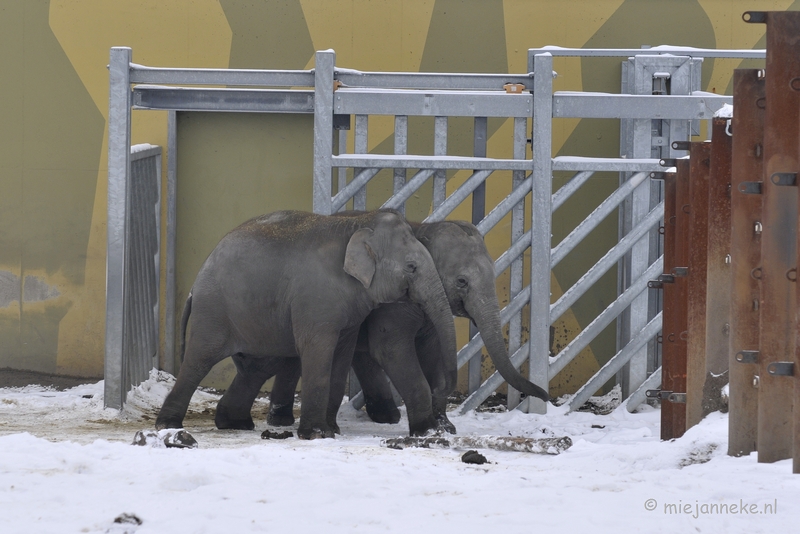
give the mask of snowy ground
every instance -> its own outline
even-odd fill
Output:
[[[639,414],[628,414],[623,407],[605,416],[583,413],[564,414],[564,408],[551,407],[546,416],[511,413],[473,413],[452,419],[463,436],[571,437],[575,445],[559,456],[481,449],[490,463],[472,466],[461,462],[462,449],[388,449],[380,446],[382,438],[405,435],[405,421],[391,426],[375,424],[346,404],[339,414],[343,435],[333,440],[262,440],[264,402],[257,403],[257,432],[215,430],[212,412],[218,396],[198,391],[184,424],[201,445],[196,450],[131,446],[135,431],[151,428],[156,413],[172,382],[154,377],[129,394],[129,405],[124,414],[102,408],[102,382],[61,392],[37,386],[0,389],[0,533],[102,533],[329,532],[356,533],[395,532],[437,533],[534,532],[650,533],[701,532],[791,532],[800,524],[800,475],[791,475],[791,461],[758,465],[755,455],[736,459],[726,455],[727,416],[715,413],[672,443],[659,441],[659,410],[647,407]]]

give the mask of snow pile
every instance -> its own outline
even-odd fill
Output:
[[[266,402],[260,399],[253,411],[256,431],[218,431],[213,424],[213,408],[219,396],[205,390],[195,394],[184,425],[200,444],[198,448],[139,447],[130,445],[137,430],[152,430],[154,414],[173,383],[168,375],[156,374],[129,394],[129,405],[124,414],[102,408],[102,382],[61,392],[35,387],[0,390],[0,532],[66,533],[243,532],[319,531],[336,533],[537,531],[613,533],[638,531],[652,533],[697,532],[787,532],[800,521],[800,476],[791,474],[791,460],[759,465],[755,454],[737,459],[727,456],[727,414],[713,413],[679,439],[662,443],[659,438],[660,410],[644,405],[639,413],[629,414],[622,405],[605,415],[589,412],[566,413],[566,406],[550,406],[546,415],[476,412],[451,417],[462,439],[486,436],[533,439],[569,437],[574,445],[556,455],[482,449],[487,464],[462,463],[465,449],[384,448],[380,441],[407,435],[406,413],[398,426],[371,423],[365,413],[343,404],[338,421],[343,434],[332,440],[262,440]]]
[[[730,104],[725,104],[713,114],[715,118],[733,118],[733,106]]]

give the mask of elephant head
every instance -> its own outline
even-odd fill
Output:
[[[378,303],[388,303],[406,299],[419,304],[435,326],[445,358],[444,364],[445,374],[443,382],[433,386],[435,395],[446,396],[455,389],[457,380],[457,352],[454,326],[451,311],[445,290],[430,253],[416,238],[410,225],[397,213],[391,210],[374,213],[375,221],[373,227],[357,229],[348,243],[344,265],[344,270],[363,284],[370,296]]]
[[[452,313],[457,316],[471,319],[479,329],[489,355],[498,371],[511,386],[524,393],[545,400],[550,399],[547,392],[524,378],[514,367],[510,360],[503,334],[495,282],[494,263],[487,250],[482,235],[474,225],[461,221],[442,221],[444,222],[417,225],[415,230],[416,236],[430,252],[444,287]]]

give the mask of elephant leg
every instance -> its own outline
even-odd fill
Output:
[[[430,321],[426,321],[415,341],[415,349],[427,381],[433,391],[437,382],[444,380],[443,357],[441,353],[441,346],[435,329]],[[447,397],[441,397],[433,395],[432,400],[433,414],[437,422],[437,428],[456,435],[456,428],[446,415]]]
[[[303,327],[295,327],[296,344],[301,358],[301,365],[303,381],[301,392],[301,416],[297,431],[299,439],[307,439],[330,438],[334,437],[334,431],[327,423],[327,410],[331,388],[331,376],[335,349],[339,340],[339,330],[318,323]]]
[[[267,424],[273,426],[290,426],[294,424],[295,420],[293,412],[295,391],[301,375],[301,363],[299,359],[295,358],[286,358],[277,372],[270,396],[270,406],[267,418]]]
[[[341,332],[335,351],[331,373],[329,399],[327,409],[327,422],[329,426],[336,433],[340,434],[340,428],[336,422],[336,418],[344,396],[348,374],[350,369],[358,335],[359,327]]]
[[[356,349],[354,354],[352,366],[361,386],[365,401],[366,411],[372,421],[379,423],[396,424],[400,419],[400,413],[394,400],[388,378],[378,363],[370,356],[369,352]]]
[[[191,335],[185,351],[184,360],[177,377],[175,384],[163,403],[155,424],[157,429],[172,428],[182,428],[184,418],[192,396],[203,378],[210,372],[214,365],[231,355],[225,349],[223,344],[216,344],[206,335]]]
[[[218,403],[215,416],[215,423],[218,429],[230,429],[253,430],[255,426],[251,414],[252,406],[264,383],[273,376],[282,363],[282,359],[276,358],[260,358],[236,353],[232,358],[237,369],[237,373],[228,389]]]
[[[397,308],[401,313],[383,313],[371,317],[368,325],[370,352],[375,358],[392,381],[405,403],[408,415],[410,435],[421,435],[436,427],[436,421],[433,416],[431,402],[431,390],[419,364],[416,354],[414,342],[418,317],[411,313],[410,315]]]

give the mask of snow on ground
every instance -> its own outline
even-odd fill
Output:
[[[727,415],[714,413],[680,439],[662,443],[659,438],[659,410],[645,406],[639,414],[629,414],[622,406],[608,415],[565,413],[565,407],[550,407],[548,415],[474,412],[452,419],[462,436],[571,437],[575,445],[558,456],[481,449],[490,463],[472,466],[461,462],[462,449],[389,449],[379,446],[383,438],[406,435],[405,419],[398,425],[378,425],[346,404],[338,416],[343,435],[331,440],[263,440],[265,401],[259,400],[254,408],[257,431],[218,431],[213,426],[213,412],[218,396],[198,390],[184,424],[199,443],[197,450],[131,446],[136,430],[151,429],[160,403],[172,385],[172,377],[156,375],[130,393],[125,413],[103,408],[103,382],[57,391],[37,386],[0,389],[0,533],[120,533],[312,532],[339,533],[411,532],[424,533],[531,532],[656,533],[695,532],[790,532],[800,521],[800,475],[791,474],[791,460],[759,465],[755,455],[739,458],[727,457]]]

